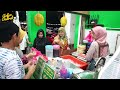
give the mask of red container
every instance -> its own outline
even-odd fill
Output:
[[[61,56],[61,58],[69,60],[67,59],[69,59],[75,63],[76,63],[81,66],[78,68],[80,68],[84,70],[86,70],[86,69],[88,66],[89,65],[85,62],[70,55],[63,55],[65,56]]]

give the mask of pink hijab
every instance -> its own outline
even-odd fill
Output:
[[[105,28],[104,30],[104,28],[100,26],[97,26],[95,27],[91,30],[95,33],[96,37],[96,40],[95,41],[99,44],[100,50],[99,48],[99,53],[100,55],[98,56],[105,57],[108,55],[109,51],[109,46],[106,40],[107,36],[107,32]]]

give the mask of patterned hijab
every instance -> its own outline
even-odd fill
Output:
[[[67,40],[67,37],[66,32],[64,27],[60,27],[58,30],[58,36],[61,31],[62,33],[63,31],[64,35],[63,37],[60,37],[60,39]]]

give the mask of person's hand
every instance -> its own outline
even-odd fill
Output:
[[[24,79],[30,79],[31,75],[32,76],[36,69],[36,64],[32,64],[34,63],[30,64],[30,61],[29,64],[31,66],[28,67],[28,71],[26,75],[25,74]]]
[[[32,65],[34,63],[31,61],[32,60],[28,61],[28,63],[24,65],[25,70],[26,69]]]
[[[33,42],[29,42],[27,43],[31,45],[32,43]]]
[[[68,48],[67,46],[67,50],[70,50],[69,46]]]
[[[35,52],[31,52],[25,56],[29,59],[33,58],[36,54]]]
[[[36,68],[36,64],[31,63],[33,64],[28,67],[28,73],[29,71],[32,75],[33,74]]]
[[[59,44],[60,41],[58,40],[53,41],[58,44]]]
[[[34,64],[31,59],[26,65],[27,65],[27,68],[31,66],[33,64]]]

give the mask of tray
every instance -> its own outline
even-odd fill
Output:
[[[84,70],[86,70],[86,69],[88,66],[89,65],[85,62],[81,60],[70,55],[65,55],[60,57],[66,60],[70,60],[76,64],[77,64],[80,66],[78,67]]]

